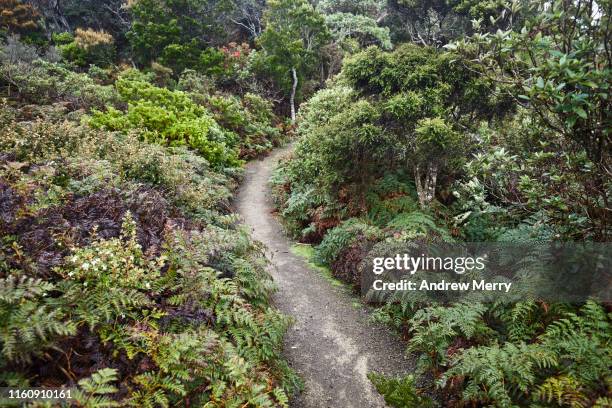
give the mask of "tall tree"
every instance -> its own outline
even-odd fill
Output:
[[[391,53],[372,47],[346,60],[341,77],[381,112],[376,124],[393,135],[389,151],[394,153],[386,161],[386,167],[392,160],[407,166],[414,177],[420,204],[424,208],[434,199],[437,185],[442,176],[449,176],[461,169],[461,163],[473,142],[471,134],[480,121],[491,120],[506,113],[511,106],[506,98],[500,98],[491,82],[483,79],[473,72],[472,64],[467,61],[461,61],[458,55],[412,44],[404,44]]]
[[[224,0],[133,0],[130,6],[130,10],[133,20],[131,28],[127,35],[138,63],[145,64],[160,58],[164,64],[180,71],[187,67],[192,67],[196,65],[202,51],[209,46],[216,46],[224,43],[228,36],[226,18],[233,8],[231,2]]]
[[[379,23],[384,19],[385,11],[384,5],[381,1],[373,0],[358,0],[354,1],[340,0],[322,0],[317,5],[317,9],[325,16],[326,22],[331,32],[334,42],[338,43],[342,46],[343,42],[348,38],[356,40],[362,48],[371,45],[379,45],[389,50],[392,47],[389,28],[380,26]]]
[[[266,28],[259,39],[259,43],[267,56],[268,62],[282,89],[290,94],[290,102],[291,120],[295,123],[296,107],[295,109],[296,98],[305,78],[314,71],[320,59],[320,51],[322,46],[326,44],[329,39],[329,33],[322,15],[316,11],[312,5],[305,0],[271,0],[265,16]]]

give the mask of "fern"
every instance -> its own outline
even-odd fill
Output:
[[[500,307],[494,312],[501,320],[504,324],[504,332],[506,332],[509,340],[515,342],[528,341],[536,336],[543,329],[545,321],[545,317],[538,303],[534,301],[526,301]]]
[[[432,216],[419,211],[414,211],[412,212],[399,214],[388,223],[388,227],[409,232],[421,233],[428,236],[432,234],[441,238],[447,242],[452,242],[453,238],[447,230],[438,226]]]
[[[117,370],[108,368],[105,368],[95,372],[90,378],[79,380],[79,388],[74,394],[74,402],[83,407],[88,408],[108,408],[121,406],[118,402],[111,399],[108,395],[116,393],[118,390],[112,383],[118,380]]]
[[[447,352],[452,343],[459,337],[482,342],[493,334],[492,330],[486,326],[483,320],[483,315],[487,310],[487,306],[480,303],[469,304],[461,303],[451,307],[439,306],[433,306],[417,311],[409,322],[410,327],[413,334],[409,342],[408,349],[410,351],[423,353],[420,357],[419,361],[421,369],[437,368],[438,366],[447,364]]]
[[[369,372],[368,377],[380,394],[382,394],[386,403],[395,408],[426,408],[435,406],[434,402],[431,398],[422,395],[416,386],[414,376],[410,375],[399,378],[388,378],[383,375]]]
[[[480,401],[502,407],[510,407],[514,406],[513,396],[527,393],[536,382],[538,370],[556,367],[559,363],[557,355],[546,347],[538,344],[512,343],[506,343],[502,346],[497,345],[473,347],[454,357],[451,368],[445,372],[439,381],[439,385],[444,386],[452,378],[467,378],[463,393],[463,400],[468,401]]]
[[[589,299],[580,309],[578,313],[566,312],[563,318],[558,319],[549,325],[540,337],[541,342],[555,352],[566,362],[563,366],[561,372],[579,380],[585,384],[595,387],[601,381],[609,375],[609,368],[612,364],[612,350],[610,346],[612,340],[611,317],[602,306]]]
[[[277,402],[279,403],[282,408],[288,408],[289,406],[289,399],[287,395],[282,388],[273,388],[272,393]]]
[[[62,311],[51,307],[48,292],[54,290],[55,286],[48,282],[23,276],[19,278],[11,275],[4,279],[0,279],[0,343],[2,347],[2,355],[10,361],[22,363],[30,363],[33,356],[42,354],[46,348],[51,347],[58,338],[75,334],[76,326],[71,322],[66,320]]]
[[[580,382],[573,378],[568,376],[560,376],[558,377],[551,377],[547,379],[539,386],[534,394],[534,400],[550,403],[555,403],[560,406],[564,407],[579,408],[589,407],[590,403],[590,399],[584,394],[585,390]]]

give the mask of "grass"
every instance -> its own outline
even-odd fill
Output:
[[[290,249],[291,253],[297,256],[301,257],[305,260],[309,267],[319,273],[325,280],[329,282],[332,286],[337,287],[344,289],[348,289],[347,285],[333,276],[331,270],[328,268],[319,264],[315,263],[314,258],[315,250],[311,245],[307,244],[297,243],[292,245]]]
[[[290,249],[291,253],[304,259],[309,267],[317,272],[328,282],[333,286],[341,289],[345,291],[351,296],[355,296],[355,294],[349,285],[334,277],[330,269],[315,262],[315,250],[311,244],[297,243],[292,245]],[[351,302],[351,306],[356,309],[367,307],[360,299],[356,299]]]

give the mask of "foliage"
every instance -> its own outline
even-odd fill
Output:
[[[255,401],[260,406],[287,406],[287,394],[298,382],[280,356],[283,335],[289,321],[268,305],[273,286],[258,248],[225,212],[231,179],[210,169],[206,161],[184,149],[150,145],[131,136],[98,131],[72,123],[18,123],[9,117],[2,122],[2,150],[18,162],[3,159],[0,177],[4,196],[13,203],[3,214],[1,256],[0,332],[2,381],[23,374],[24,384],[33,386],[65,378],[63,385],[79,387],[74,399],[84,406],[144,406],[173,405],[187,397],[192,403],[228,406]]]
[[[297,92],[298,96],[306,76],[310,75],[315,68],[320,56],[320,48],[328,41],[329,33],[323,17],[306,0],[274,0],[268,3],[268,8],[264,17],[266,22],[266,28],[258,40],[265,53],[264,54],[269,73],[286,95],[290,93],[292,86],[296,87],[292,94]],[[292,76],[292,70],[296,72]]]
[[[26,46],[10,38],[0,50],[0,83],[6,96],[15,97],[26,103],[41,105],[57,103],[62,103],[62,108],[71,110],[86,109],[94,107],[101,108],[108,104],[117,102],[117,95],[113,87],[101,84],[86,74],[78,73],[65,68],[53,60],[51,55],[40,56],[34,48]]]
[[[342,43],[347,38],[355,38],[359,41],[360,45],[366,47],[375,44],[377,44],[386,49],[392,48],[392,45],[388,27],[379,27],[374,19],[366,16],[350,14],[351,13],[334,13],[326,16],[326,23],[330,28],[331,34],[336,42]]]
[[[163,65],[171,67],[178,75],[186,68],[197,68],[198,60],[206,56],[206,49],[208,45],[222,42],[225,37],[224,26],[222,17],[231,9],[231,5],[226,1],[180,0],[139,0],[130,3],[129,10],[132,17],[132,22],[130,31],[126,34],[136,58],[142,64],[147,64],[158,59]]]
[[[451,345],[456,342],[460,343],[461,339],[478,342],[482,341],[491,335],[491,329],[486,326],[482,319],[484,312],[488,309],[485,305],[477,303],[473,304],[458,304],[451,307],[437,306],[431,306],[417,311],[412,318],[409,323],[413,333],[409,343],[408,350],[421,352],[420,362],[421,369],[434,368],[447,365],[447,351]]]
[[[92,374],[91,378],[83,379],[79,381],[80,390],[76,394],[74,398],[77,403],[87,408],[102,407],[115,407],[120,405],[104,395],[116,393],[117,388],[109,383],[117,382],[117,370],[109,368],[104,368]]]
[[[40,13],[29,3],[18,0],[2,0],[0,3],[0,34],[17,34],[22,36],[25,41],[37,44],[44,43],[43,30],[39,23]]]
[[[96,31],[92,29],[83,29],[77,28],[74,37],[69,33],[60,34],[55,36],[56,43],[61,54],[64,59],[80,67],[86,67],[90,65],[96,65],[101,67],[105,67],[109,65],[114,61],[115,55],[114,39],[113,36],[104,31]]]
[[[145,76],[137,71],[127,71],[116,81],[116,88],[123,101],[128,103],[128,110],[124,113],[112,107],[105,112],[94,111],[90,122],[90,126],[116,131],[128,131],[139,128],[143,139],[172,146],[186,145],[196,150],[214,166],[235,166],[239,164],[235,149],[236,141],[234,135],[226,131],[217,124],[205,108],[195,103],[187,93],[153,86]]]
[[[337,258],[341,250],[349,246],[353,241],[359,237],[364,237],[367,239],[376,239],[383,235],[380,230],[374,226],[368,225],[357,219],[351,219],[346,221],[339,226],[330,230],[321,243],[316,249],[316,258],[319,263],[326,265],[331,265]]]
[[[479,63],[477,71],[496,80],[509,84],[508,93],[528,111],[532,120],[548,133],[552,133],[554,137],[549,139],[561,138],[565,146],[566,160],[570,161],[572,172],[579,172],[586,166],[595,168],[595,180],[582,180],[583,189],[596,198],[589,204],[592,222],[596,223],[597,238],[601,239],[606,230],[607,216],[601,217],[597,208],[607,207],[609,183],[602,174],[609,174],[609,133],[610,123],[609,94],[610,60],[606,40],[609,36],[609,5],[596,5],[591,2],[574,4],[562,1],[554,1],[549,5],[542,2],[530,2],[526,7],[534,14],[522,23],[494,34],[478,34],[452,45],[470,58],[475,58]],[[535,180],[525,177],[523,182],[533,184]],[[542,153],[547,154],[545,147]]]
[[[240,142],[240,157],[248,159],[259,155],[269,150],[274,146],[279,144],[281,140],[281,134],[278,127],[272,125],[278,120],[273,112],[271,103],[258,95],[247,92],[241,99],[231,96],[215,95],[208,97],[204,103],[210,109],[215,120],[224,128],[236,133],[239,137]]]
[[[388,378],[382,375],[374,373],[369,373],[368,377],[372,382],[380,393],[384,396],[386,403],[393,407],[400,408],[406,408],[421,407],[425,408],[434,406],[433,401],[429,398],[420,394],[415,384],[415,380],[414,376],[408,375],[402,378]]]
[[[569,319],[563,318],[555,321],[547,327],[544,333],[540,335],[537,343],[527,344],[520,342],[475,347],[455,355],[452,366],[443,376],[441,380],[443,384],[453,377],[468,378],[463,393],[464,400],[484,401],[501,406],[511,406],[529,403],[529,392],[538,383],[537,392],[533,394],[533,401],[551,402],[555,399],[560,406],[588,406],[595,401],[599,387],[604,386],[606,374],[599,365],[594,367],[580,366],[580,360],[593,358],[605,364],[610,358],[601,342],[610,319],[595,302],[588,302],[582,307],[580,315],[568,312]],[[579,355],[572,355],[566,348],[570,343],[573,351],[581,350]],[[580,326],[580,334],[575,331]],[[573,339],[567,344],[569,338]]]

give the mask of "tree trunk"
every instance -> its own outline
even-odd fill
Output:
[[[415,182],[420,206],[424,209],[435,197],[435,193],[437,181],[438,169],[438,165],[434,163],[428,164],[424,180],[422,178],[422,174],[420,165],[417,165],[415,169]]]
[[[296,71],[297,70],[293,67],[291,70],[293,79],[293,83],[292,88],[290,99],[291,119],[291,123],[294,124],[296,120],[295,99],[298,83],[298,79]]]

